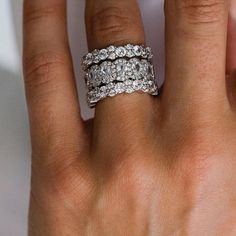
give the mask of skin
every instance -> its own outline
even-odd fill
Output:
[[[236,64],[236,53],[235,46],[236,24],[228,0],[165,0],[166,30],[166,80],[160,96],[156,98],[145,94],[120,95],[113,98],[108,98],[97,105],[94,120],[83,121],[81,117],[68,42],[66,26],[66,0],[25,0],[24,7],[24,74],[31,129],[32,145],[32,176],[29,218],[29,236],[75,236],[79,235],[98,236],[122,236],[126,235],[145,236],[179,236],[225,236],[236,235],[236,105],[234,71]],[[116,45],[145,43],[145,37],[137,2],[133,0],[86,0],[86,23],[89,49],[101,48],[112,44]]]

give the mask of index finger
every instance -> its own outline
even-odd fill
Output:
[[[25,85],[30,119],[32,142],[34,155],[40,155],[40,162],[45,155],[49,159],[48,153],[53,153],[54,149],[60,149],[62,153],[67,152],[71,153],[71,147],[77,147],[83,140],[83,123],[80,114],[74,77],[71,58],[68,41],[66,22],[66,0],[24,0],[24,71]],[[65,154],[63,158],[69,158]]]

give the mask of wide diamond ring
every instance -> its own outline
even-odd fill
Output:
[[[89,67],[84,67],[85,73],[85,80],[88,90],[87,96],[88,104],[91,108],[96,106],[97,103],[107,97],[112,97],[122,93],[129,94],[135,92],[140,92],[147,93],[154,96],[158,94],[158,87],[155,79],[155,75],[153,66],[151,60],[152,56],[135,56],[130,58],[125,55],[122,57],[118,57],[112,60],[110,59],[101,60],[97,63],[93,62]],[[134,48],[136,45],[130,45]]]

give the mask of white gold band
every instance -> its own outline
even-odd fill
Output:
[[[150,48],[145,48],[142,46],[134,46],[129,44],[129,45],[117,47],[111,46],[105,49],[87,54],[86,58],[83,60],[83,64],[85,72],[85,81],[88,89],[87,98],[88,104],[91,108],[95,107],[98,102],[108,97],[113,97],[121,93],[130,94],[136,92],[143,92],[154,96],[158,94],[158,87],[155,78],[154,69],[151,62],[152,54]],[[99,57],[94,61],[94,55]],[[112,53],[116,54],[111,57]]]
[[[154,72],[153,65],[148,61],[144,59],[133,58],[131,59],[118,59],[112,62],[110,61],[105,61],[103,62],[99,65],[94,65],[90,67],[85,75],[85,80],[88,87],[88,88],[95,87],[99,86],[103,84],[107,84],[114,81],[125,81],[129,79],[136,80],[138,80],[144,78],[150,79],[154,79]]]
[[[128,44],[128,45],[116,47],[114,46],[108,46],[110,47],[104,49],[98,50],[97,49],[86,55],[82,58],[82,65],[84,70],[87,70],[91,65],[98,64],[103,61],[107,60],[111,60],[111,61],[115,60],[119,58],[130,58],[137,57],[145,59],[151,60],[153,56],[152,51],[150,47],[145,47],[142,45],[134,45]]]
[[[130,94],[136,92],[142,92],[147,93],[154,96],[158,95],[158,87],[155,81],[151,79],[147,80],[147,79],[136,80],[132,80],[130,79],[123,82],[113,83],[113,82],[106,85],[104,85],[100,87],[93,88],[89,91],[87,96],[88,102],[89,107],[91,108],[95,107],[98,102],[106,98],[107,97],[113,97],[119,94],[126,93],[126,94]]]

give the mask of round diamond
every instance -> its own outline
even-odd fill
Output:
[[[116,95],[116,91],[113,87],[113,89],[110,89],[109,94],[109,96],[114,97]]]
[[[133,49],[136,56],[141,56],[142,55],[142,51],[140,46],[136,45],[136,47],[135,45]]]
[[[94,59],[93,57],[94,63],[99,63],[100,59],[99,61],[99,55],[98,57],[99,51],[98,50],[94,50],[93,53],[93,55]]]
[[[127,54],[126,52],[127,57],[131,58],[135,56],[135,55],[133,51],[133,46],[130,44],[129,44],[124,47],[127,49]]]
[[[126,49],[123,47],[118,47],[116,50],[116,55],[119,57],[124,57],[126,54]]]
[[[104,60],[107,59],[108,55],[108,53],[106,49],[102,49],[102,51],[101,49],[98,55],[99,55],[100,60]]]
[[[116,58],[116,54],[113,52],[111,52],[108,58],[111,60],[115,60]]]
[[[114,47],[116,46],[110,46],[106,49],[110,52],[114,52],[116,48]]]

